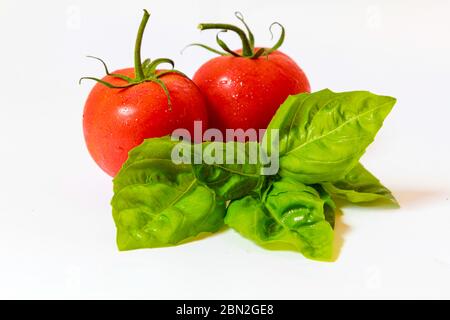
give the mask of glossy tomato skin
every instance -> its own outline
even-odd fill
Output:
[[[85,104],[83,119],[83,127],[86,144],[91,155],[98,165],[111,176],[115,176],[127,158],[130,150],[141,143],[147,138],[164,136],[172,133],[174,129],[183,128],[188,129],[193,137],[194,120],[203,121],[203,127],[207,126],[207,112],[204,99],[198,87],[190,79],[175,73],[165,75],[160,78],[168,88],[171,100],[171,110],[168,104],[167,97],[160,85],[153,82],[146,82],[124,89],[112,89],[97,83],[91,91]],[[106,75],[103,80],[116,85],[124,85],[125,81]],[[135,77],[133,68],[119,70],[114,72],[131,77]]]
[[[205,96],[208,109],[210,127],[220,129],[224,135],[226,129],[265,129],[278,108],[289,95],[305,92],[310,92],[310,84],[304,73],[292,59],[280,51],[275,51],[268,56],[255,59],[227,56],[220,56],[212,59],[201,66],[194,76],[193,80]]]

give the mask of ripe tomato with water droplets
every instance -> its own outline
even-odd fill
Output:
[[[107,75],[101,79],[90,77],[81,78],[97,81],[85,104],[83,118],[83,129],[86,143],[91,156],[102,169],[111,176],[115,176],[127,159],[130,150],[143,142],[145,138],[159,137],[171,134],[176,129],[184,128],[188,130],[194,138],[194,121],[202,121],[203,127],[207,126],[207,112],[204,99],[199,89],[192,81],[179,71],[173,69],[173,61],[163,58],[141,62],[140,51],[142,36],[149,17],[148,12],[144,10],[144,15],[136,39],[134,68],[123,69],[110,73],[104,62],[98,58],[104,66]],[[156,70],[161,63],[168,63],[172,65],[172,70]]]
[[[226,129],[265,129],[274,115],[278,108],[289,95],[310,91],[310,85],[304,73],[292,59],[279,51],[275,51],[268,56],[255,59],[227,56],[216,57],[201,66],[192,79],[204,94],[210,116],[210,126],[219,129],[224,133]]]
[[[172,106],[168,105],[167,97],[159,84],[152,82],[146,82],[123,89],[109,88],[100,83],[96,84],[89,95],[85,105],[83,120],[83,127],[86,143],[91,156],[103,170],[111,176],[115,176],[127,158],[129,150],[142,143],[147,138],[164,136],[172,133],[177,128],[187,128],[193,137],[194,131],[194,120],[202,121],[204,126],[207,126],[207,113],[203,96],[195,84],[187,78],[179,74],[171,73],[161,78],[168,90]],[[123,85],[124,81],[107,75],[103,80],[116,85]],[[132,68],[115,71],[115,73],[133,77],[135,72]]]
[[[193,80],[204,94],[207,105],[211,127],[220,129],[224,135],[227,129],[265,129],[279,107],[286,99],[290,95],[306,92],[310,92],[310,84],[304,72],[289,56],[277,50],[284,41],[285,29],[278,23],[271,24],[281,26],[281,36],[277,43],[271,49],[254,47],[254,37],[240,13],[236,13],[236,17],[243,22],[247,30],[247,34],[241,29],[235,26],[226,24],[203,23],[198,26],[202,30],[213,29],[234,31],[241,37],[243,48],[239,50],[233,51],[217,36],[217,42],[224,52],[219,51],[201,44],[193,44],[207,49],[221,55],[210,60],[201,66],[195,74]]]

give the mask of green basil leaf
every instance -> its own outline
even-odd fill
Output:
[[[129,159],[114,179],[114,195],[112,201],[113,215],[117,229],[117,243],[120,250],[128,250],[142,248],[150,248],[174,245],[188,240],[203,232],[216,232],[223,224],[223,219],[225,212],[225,202],[215,195],[214,191],[210,189],[198,181],[190,164],[174,164],[171,159],[171,153],[177,141],[172,141],[167,137],[144,140],[142,144],[131,151]]]
[[[331,260],[333,248],[333,230],[330,224],[325,220],[324,209],[325,201],[320,198],[320,194],[313,188],[289,179],[282,179],[272,184],[261,199],[254,196],[248,196],[231,202],[225,218],[225,223],[237,231],[243,236],[268,249],[288,249],[298,251],[308,258],[319,260]]]
[[[171,159],[172,150],[179,141],[173,141],[168,137],[154,138],[145,140],[142,144],[132,149],[129,153],[128,158],[114,179],[114,192],[117,193],[123,188],[129,185],[152,183],[158,182],[165,183],[175,183],[179,175],[173,173],[182,172],[188,172],[190,169],[190,164],[182,164],[175,166]]]
[[[242,143],[236,142],[229,142],[225,143],[217,142],[202,143],[203,163],[193,165],[197,179],[205,184],[225,200],[231,200],[240,198],[252,192],[259,192],[265,177],[261,175],[261,165],[259,159],[259,144],[255,142]],[[205,159],[206,155],[211,155],[210,159]]]
[[[332,227],[334,230],[335,224],[335,218],[337,207],[331,195],[323,186],[319,184],[312,185],[317,191],[319,193],[320,197],[324,202],[324,213],[325,219]]]
[[[389,189],[382,185],[379,180],[366,169],[359,162],[351,171],[346,174],[344,178],[338,181],[331,183],[330,182],[322,183],[323,188],[335,197],[343,199],[353,203],[369,202],[379,200],[385,200],[397,205],[398,204],[395,198],[392,194]]]
[[[356,165],[368,146],[373,140],[396,101],[393,97],[375,95],[366,91],[335,93],[327,89],[314,93],[307,93],[291,96],[282,104],[269,125],[263,143],[268,153],[274,152],[277,142],[271,129],[279,129],[280,176],[290,176],[304,183],[309,184],[324,182],[334,182],[339,180]]]

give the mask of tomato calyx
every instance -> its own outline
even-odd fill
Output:
[[[166,85],[164,83],[160,78],[171,73],[176,73],[185,76],[183,73],[175,69],[173,60],[166,58],[159,58],[152,61],[151,59],[146,59],[141,63],[141,47],[144,31],[150,16],[149,12],[144,9],[144,14],[139,27],[136,39],[134,53],[134,65],[135,77],[130,77],[120,74],[114,73],[110,73],[106,64],[102,59],[92,56],[86,56],[98,60],[103,64],[106,75],[125,81],[127,83],[123,85],[116,85],[98,78],[92,77],[84,77],[80,78],[79,83],[83,80],[93,80],[106,86],[113,89],[123,89],[146,82],[153,82],[161,86],[167,98],[170,111],[171,109],[171,101],[169,92]],[[157,71],[157,67],[162,64],[167,64],[171,65],[171,69],[162,71]]]
[[[277,42],[270,48],[261,48],[255,51],[255,41],[254,36],[244,19],[243,15],[239,12],[235,12],[235,17],[244,25],[246,32],[242,29],[234,25],[218,23],[200,23],[197,28],[203,31],[204,30],[220,30],[216,35],[216,41],[223,51],[218,50],[206,45],[199,43],[195,43],[191,44],[186,47],[197,46],[222,56],[231,56],[255,59],[259,58],[261,56],[267,56],[278,49],[283,44],[285,37],[285,29],[280,23],[276,22],[272,23],[269,28],[269,31],[273,39],[272,27],[276,25],[281,28],[281,33]],[[230,49],[224,41],[220,39],[219,35],[222,33],[229,31],[235,32],[240,38],[242,42],[242,55]]]

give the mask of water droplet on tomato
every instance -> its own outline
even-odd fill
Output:
[[[219,84],[221,85],[225,85],[229,86],[232,85],[232,81],[226,76],[223,77],[219,79]]]
[[[118,113],[122,116],[129,116],[133,114],[134,114],[135,109],[134,111],[134,109],[127,106],[124,106],[118,109]]]

